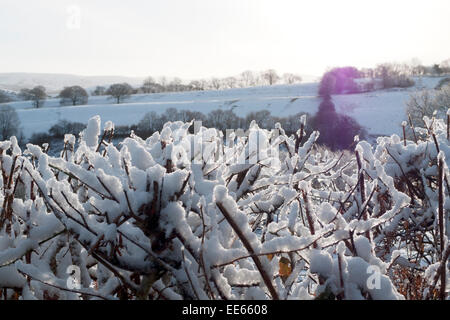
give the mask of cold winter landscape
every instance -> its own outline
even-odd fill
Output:
[[[404,32],[402,45],[391,30],[402,8],[395,4],[387,14],[376,5],[363,6],[357,0],[341,6],[332,1],[322,1],[329,6],[322,30],[314,24],[321,11],[320,5],[297,1],[176,1],[169,5],[155,1],[112,4],[108,12],[102,9],[106,2],[36,0],[26,11],[15,1],[6,0],[0,15],[0,273],[0,300],[450,300],[450,172],[450,43],[449,4],[445,1],[411,1],[407,20],[432,12],[440,17],[420,22]],[[349,39],[338,41],[328,33],[338,21],[338,30],[346,30],[350,18],[361,24],[368,12],[384,14],[388,22],[385,26],[356,31],[357,45]],[[239,309],[240,314],[269,315],[267,305],[255,304]],[[294,30],[315,25],[300,45],[292,45]],[[209,309],[193,309],[190,304],[179,316],[209,314]],[[370,52],[361,51],[361,46],[372,44],[365,36],[369,34],[375,40]],[[48,18],[44,22],[32,16],[35,11]],[[190,13],[196,20],[191,20],[177,11]],[[49,37],[35,39],[40,31]],[[338,11],[346,20],[333,15]]]

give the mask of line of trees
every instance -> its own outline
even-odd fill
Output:
[[[424,65],[417,59],[413,59],[407,63],[385,63],[379,64],[374,68],[362,68],[360,71],[363,77],[370,78],[380,77],[383,73],[384,69],[388,69],[390,73],[397,74],[402,74],[408,76],[440,76],[444,74],[450,74],[450,59],[446,59],[440,63],[436,63],[428,66]]]
[[[84,105],[88,103],[89,95],[87,91],[80,86],[71,86],[63,88],[57,97],[60,99],[60,106],[69,106]],[[119,83],[117,84],[112,84],[109,88],[99,87],[94,91],[93,95],[109,95],[111,99],[114,99],[118,104],[122,102],[132,94],[138,93],[127,83]],[[32,89],[21,89],[19,96],[22,100],[31,101],[34,108],[39,108],[43,106],[48,96],[46,92],[46,88],[42,86],[37,86]],[[0,91],[0,103],[10,102],[11,100],[6,94]]]
[[[258,72],[247,70],[236,76],[232,76],[223,78],[217,78],[193,80],[186,84],[182,83],[181,79],[177,78],[174,79],[169,83],[165,77],[160,78],[157,82],[152,76],[147,78],[140,89],[144,93],[167,92],[173,91],[214,90],[238,88],[269,85],[279,84],[277,83],[292,84],[299,83],[303,80],[300,75],[292,73],[286,73],[280,76],[275,69],[270,69],[260,72]]]
[[[161,131],[165,123],[179,121],[188,122],[194,120],[201,121],[204,126],[216,128],[224,132],[228,129],[248,128],[253,120],[262,128],[269,129],[273,129],[276,123],[280,123],[285,132],[290,135],[296,133],[301,126],[301,119],[302,115],[307,115],[308,125],[305,130],[308,134],[312,133],[313,127],[313,117],[305,113],[299,113],[295,115],[287,117],[280,117],[272,116],[269,110],[263,110],[249,113],[244,117],[240,117],[234,113],[233,109],[215,109],[206,114],[201,112],[186,110],[178,110],[174,108],[168,108],[164,113],[160,114],[154,111],[146,113],[139,123],[130,125],[120,126],[115,126],[114,136],[121,137],[129,136],[132,131],[144,138],[148,137],[157,131]],[[67,120],[61,120],[45,132],[34,133],[30,139],[31,143],[40,145],[53,140],[63,138],[66,133],[77,135],[85,128],[84,124],[76,122],[71,122]]]
[[[319,86],[319,95],[325,90],[332,94],[357,93],[397,87],[406,88],[414,85],[413,76],[441,76],[445,74],[450,74],[450,58],[438,64],[427,66],[422,65],[419,60],[414,59],[409,63],[382,63],[373,68],[364,68],[358,69],[354,67],[333,68],[325,73]],[[269,69],[262,72],[256,72],[248,70],[234,77],[217,78],[193,80],[186,84],[178,77],[170,81],[165,77],[156,78],[147,77],[139,88],[134,88],[127,83],[117,83],[107,87],[97,86],[92,93],[93,96],[109,95],[118,105],[133,94],[143,93],[147,94],[152,93],[213,90],[270,85],[279,83],[290,84],[300,83],[302,79],[298,74],[288,73],[280,75],[273,69]],[[89,95],[85,89],[79,86],[72,86],[63,88],[59,95],[61,105],[78,105],[87,104]],[[48,97],[45,87],[37,86],[32,89],[22,89],[19,94],[20,99],[32,101],[34,108],[41,108]],[[0,90],[0,103],[8,102],[12,99],[5,93]],[[363,77],[365,81],[357,81]]]
[[[88,94],[86,90],[80,86],[70,86],[63,89],[58,96],[60,99],[60,104],[63,106],[72,105],[74,106],[87,104],[88,100]],[[23,100],[27,101],[31,101],[34,108],[41,108],[49,96],[44,86],[37,86],[31,89],[24,88],[19,91],[19,97]]]
[[[299,83],[303,80],[300,75],[293,73],[286,73],[279,75],[276,70],[271,69],[261,72],[257,72],[249,70],[243,72],[237,76],[221,78],[199,79],[185,83],[179,78],[175,78],[170,81],[165,77],[161,77],[157,79],[151,76],[147,77],[139,88],[128,88],[127,94],[145,93],[146,94],[152,93],[173,92],[194,91],[215,90],[250,87],[257,86],[272,85],[280,83],[291,84]],[[103,86],[97,86],[92,95],[97,96],[108,95],[110,90]]]
[[[178,110],[174,108],[168,108],[164,113],[160,114],[154,111],[146,113],[140,122],[132,129],[141,137],[148,137],[157,131],[161,131],[165,123],[169,121],[172,122],[178,121],[189,122],[193,120],[197,121],[201,121],[203,126],[209,127],[213,127],[225,133],[226,129],[232,129],[249,128],[251,122],[254,121],[258,124],[260,128],[271,129],[275,127],[276,123],[280,123],[287,134],[293,134],[298,131],[301,126],[301,119],[302,115],[308,115],[307,118],[312,122],[312,118],[308,114],[303,112],[287,117],[278,117],[271,115],[270,111],[266,110],[262,110],[248,113],[245,117],[241,117],[235,114],[234,109],[215,109],[206,114],[201,112],[186,110]],[[308,127],[308,133],[312,133],[312,125]]]
[[[113,84],[106,89],[105,87],[99,86],[94,90],[93,95],[109,95],[110,99],[114,99],[117,104],[119,104],[130,97],[131,94],[134,94],[138,92],[129,84],[127,83],[117,83]],[[88,100],[88,95],[87,91],[79,86],[74,86],[70,87],[67,87],[62,90],[59,96],[61,98],[60,105],[78,105],[87,104]]]
[[[279,83],[292,84],[299,83],[303,80],[300,75],[292,73],[286,73],[279,75],[276,70],[271,69],[261,72],[257,72],[249,70],[243,72],[239,75],[230,77],[193,80],[188,83],[183,83],[180,78],[175,78],[170,81],[165,77],[161,77],[157,79],[150,76],[145,79],[139,88],[133,88],[129,83],[119,83],[113,84],[108,87],[98,85],[92,93],[93,96],[100,96],[109,95],[111,99],[115,100],[117,104],[121,103],[133,94],[143,93],[147,94],[151,93],[174,92],[192,91],[215,90],[269,85],[273,85]],[[89,96],[88,92],[80,86],[70,86],[65,88],[59,93],[60,103],[61,106],[73,106],[87,104]],[[37,86],[31,89],[25,88],[20,90],[18,95],[20,99],[32,102],[34,108],[42,108],[48,96],[45,86]],[[12,99],[4,92],[0,90],[0,103],[10,102]]]
[[[412,77],[429,76],[441,76],[445,74],[450,74],[450,58],[439,64],[435,64],[428,66],[422,65],[419,60],[414,59],[409,63],[385,63],[379,64],[374,68],[364,68],[358,69],[353,66],[333,68],[324,73],[319,86],[319,95],[323,95],[326,91],[330,94],[339,94],[369,92],[374,90],[394,88],[405,88],[413,86],[415,83]]]
[[[375,69],[358,70],[357,68],[349,66],[350,67],[344,67],[334,68],[326,72],[323,76],[319,85],[319,95],[330,94],[346,94],[366,92],[383,89],[396,88],[405,88],[413,86],[415,83],[411,76],[395,67],[395,65],[386,63],[378,65]]]
[[[141,137],[147,137],[163,128],[164,123],[178,121],[189,122],[193,120],[202,121],[202,125],[209,127],[213,127],[224,132],[229,129],[249,128],[251,122],[255,121],[261,129],[274,129],[278,122],[288,135],[296,134],[298,130],[302,127],[302,116],[307,114],[307,124],[304,129],[307,135],[311,134],[315,130],[322,130],[318,142],[320,144],[326,146],[332,150],[339,150],[350,149],[354,144],[354,138],[357,134],[361,139],[367,138],[367,132],[351,117],[337,113],[330,96],[324,98],[316,115],[311,115],[302,112],[288,117],[278,117],[271,115],[270,111],[264,110],[249,113],[244,117],[240,117],[234,113],[233,109],[224,110],[222,109],[217,109],[205,114],[200,112],[170,108],[164,113],[160,115],[154,111],[148,112],[133,130]]]

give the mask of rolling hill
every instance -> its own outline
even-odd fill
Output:
[[[294,85],[281,85],[212,91],[199,91],[175,93],[145,94],[133,95],[122,104],[116,105],[114,101],[105,96],[90,97],[88,105],[60,107],[58,99],[48,99],[42,109],[33,109],[30,101],[8,102],[18,113],[25,136],[30,137],[33,133],[46,131],[60,120],[65,119],[71,121],[86,123],[90,117],[98,114],[104,122],[111,120],[117,125],[124,125],[137,124],[147,112],[152,111],[162,113],[169,108],[185,109],[207,113],[215,109],[233,109],[237,115],[244,116],[250,112],[267,109],[275,116],[288,117],[303,111],[313,115],[317,110],[320,100],[317,96],[317,82]],[[440,79],[436,77],[424,78],[414,87],[406,89],[395,89],[356,94],[340,95],[333,96],[337,111],[353,117],[372,135],[388,135],[401,133],[401,123],[404,119],[406,104],[410,94],[422,86],[426,88],[434,88]]]

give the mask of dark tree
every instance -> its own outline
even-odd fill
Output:
[[[102,86],[97,86],[95,90],[94,90],[92,94],[95,96],[102,96],[106,94],[106,88]]]
[[[335,140],[335,147],[340,150],[345,149],[350,149],[354,144],[354,139],[356,135],[359,135],[361,139],[365,139],[365,132],[355,119],[349,116],[341,114],[338,114],[337,125],[336,123]]]
[[[218,90],[221,88],[222,83],[220,79],[216,78],[212,78],[210,81],[210,85],[213,89]]]
[[[1,141],[5,140],[13,136],[18,136],[20,129],[20,121],[18,117],[17,112],[10,106],[6,105],[0,107],[0,132],[1,138],[0,136]]]
[[[192,80],[189,84],[188,86],[189,86],[191,90],[196,90],[200,91],[205,89],[204,86],[204,82],[196,80]]]
[[[319,96],[330,99],[332,94],[335,92],[335,88],[336,80],[335,76],[331,73],[326,73],[322,78],[320,83],[319,86]]]
[[[139,123],[137,132],[139,136],[143,137],[147,137],[154,133],[162,128],[161,125],[160,117],[155,111],[151,111],[147,113],[146,113],[142,119]]]
[[[362,73],[353,67],[344,67],[340,68],[335,68],[325,73],[323,77],[319,86],[319,96],[325,96],[333,94],[338,94],[353,93],[358,91],[356,83],[355,84],[354,79],[361,77]]]
[[[42,106],[47,97],[46,91],[45,87],[41,86],[37,86],[32,89],[23,89],[20,91],[19,96],[24,100],[31,100],[33,103],[34,108],[38,108]]]
[[[150,76],[145,79],[141,88],[142,92],[147,94],[150,93],[154,92],[154,89],[156,85],[156,82],[153,77]]]
[[[336,112],[334,104],[329,96],[325,96],[319,107],[317,114],[315,115],[314,124],[315,130],[319,130],[320,134],[318,141],[318,143],[325,144],[333,150],[335,150],[336,146],[335,136],[336,134],[336,124],[338,119],[338,115]]]
[[[60,103],[62,105],[74,105],[72,106],[87,104],[88,100],[88,95],[86,91],[86,90],[79,86],[72,86],[70,87],[66,87],[60,92],[59,97],[61,98]]]
[[[4,91],[0,90],[0,103],[4,103],[12,101],[11,97],[7,95]]]
[[[280,78],[275,69],[270,69],[268,70],[267,70],[262,73],[262,77],[266,80],[269,85],[272,85],[277,83]]]
[[[382,65],[378,65],[376,70],[378,75],[379,76],[380,76],[382,80],[383,88],[389,88],[393,86],[392,71],[392,67],[388,64],[380,64]]]
[[[235,129],[240,127],[240,120],[238,116],[231,110],[227,110],[217,109],[208,113],[206,123],[206,127],[213,127],[219,130],[224,131],[227,129]]]
[[[325,97],[319,107],[318,111],[313,120],[314,129],[320,132],[318,143],[325,145],[334,151],[337,150],[347,149],[351,148],[354,142],[354,137],[359,134],[361,138],[364,138],[365,132],[357,122],[352,118],[346,115],[339,114],[336,112],[334,104],[330,98]]]
[[[111,98],[117,99],[116,100],[117,104],[119,104],[129,97],[132,93],[133,92],[133,88],[127,83],[121,83],[117,84],[114,84],[109,87],[106,93],[107,94],[111,96]]]
[[[57,124],[53,125],[49,130],[49,134],[53,137],[56,138],[60,138],[64,137],[65,134],[72,134],[77,135],[83,130],[86,128],[86,125],[82,123],[76,122],[72,122],[65,120],[60,120]]]
[[[275,122],[271,116],[271,115],[270,111],[266,110],[259,110],[261,111],[252,112],[248,113],[245,118],[245,128],[249,127],[251,122],[255,120],[259,127],[266,129],[270,129],[274,127],[275,126]]]
[[[296,74],[290,73],[284,73],[283,76],[283,78],[286,84],[289,84],[300,83],[302,80],[301,76]]]
[[[433,73],[439,76],[440,75],[442,74],[442,70],[439,64],[434,64],[433,67]]]

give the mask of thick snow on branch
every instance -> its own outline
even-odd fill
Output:
[[[306,138],[301,130],[289,138],[278,124],[273,130],[265,130],[252,123],[247,135],[233,133],[226,137],[214,128],[198,128],[191,134],[192,123],[167,122],[163,129],[145,140],[133,134],[117,144],[110,143],[115,124],[107,121],[101,133],[101,118],[95,115],[77,140],[73,135],[64,135],[64,149],[59,157],[49,156],[45,148],[29,144],[23,154],[14,138],[0,143],[0,293],[7,299],[349,299],[405,299],[446,298],[450,281],[447,267],[450,199],[449,194],[449,172],[450,146],[447,137],[447,120],[424,118],[426,129],[414,128],[420,133],[418,141],[405,141],[398,136],[380,137],[375,145],[356,139],[355,151],[335,153],[316,145],[319,131]]]

